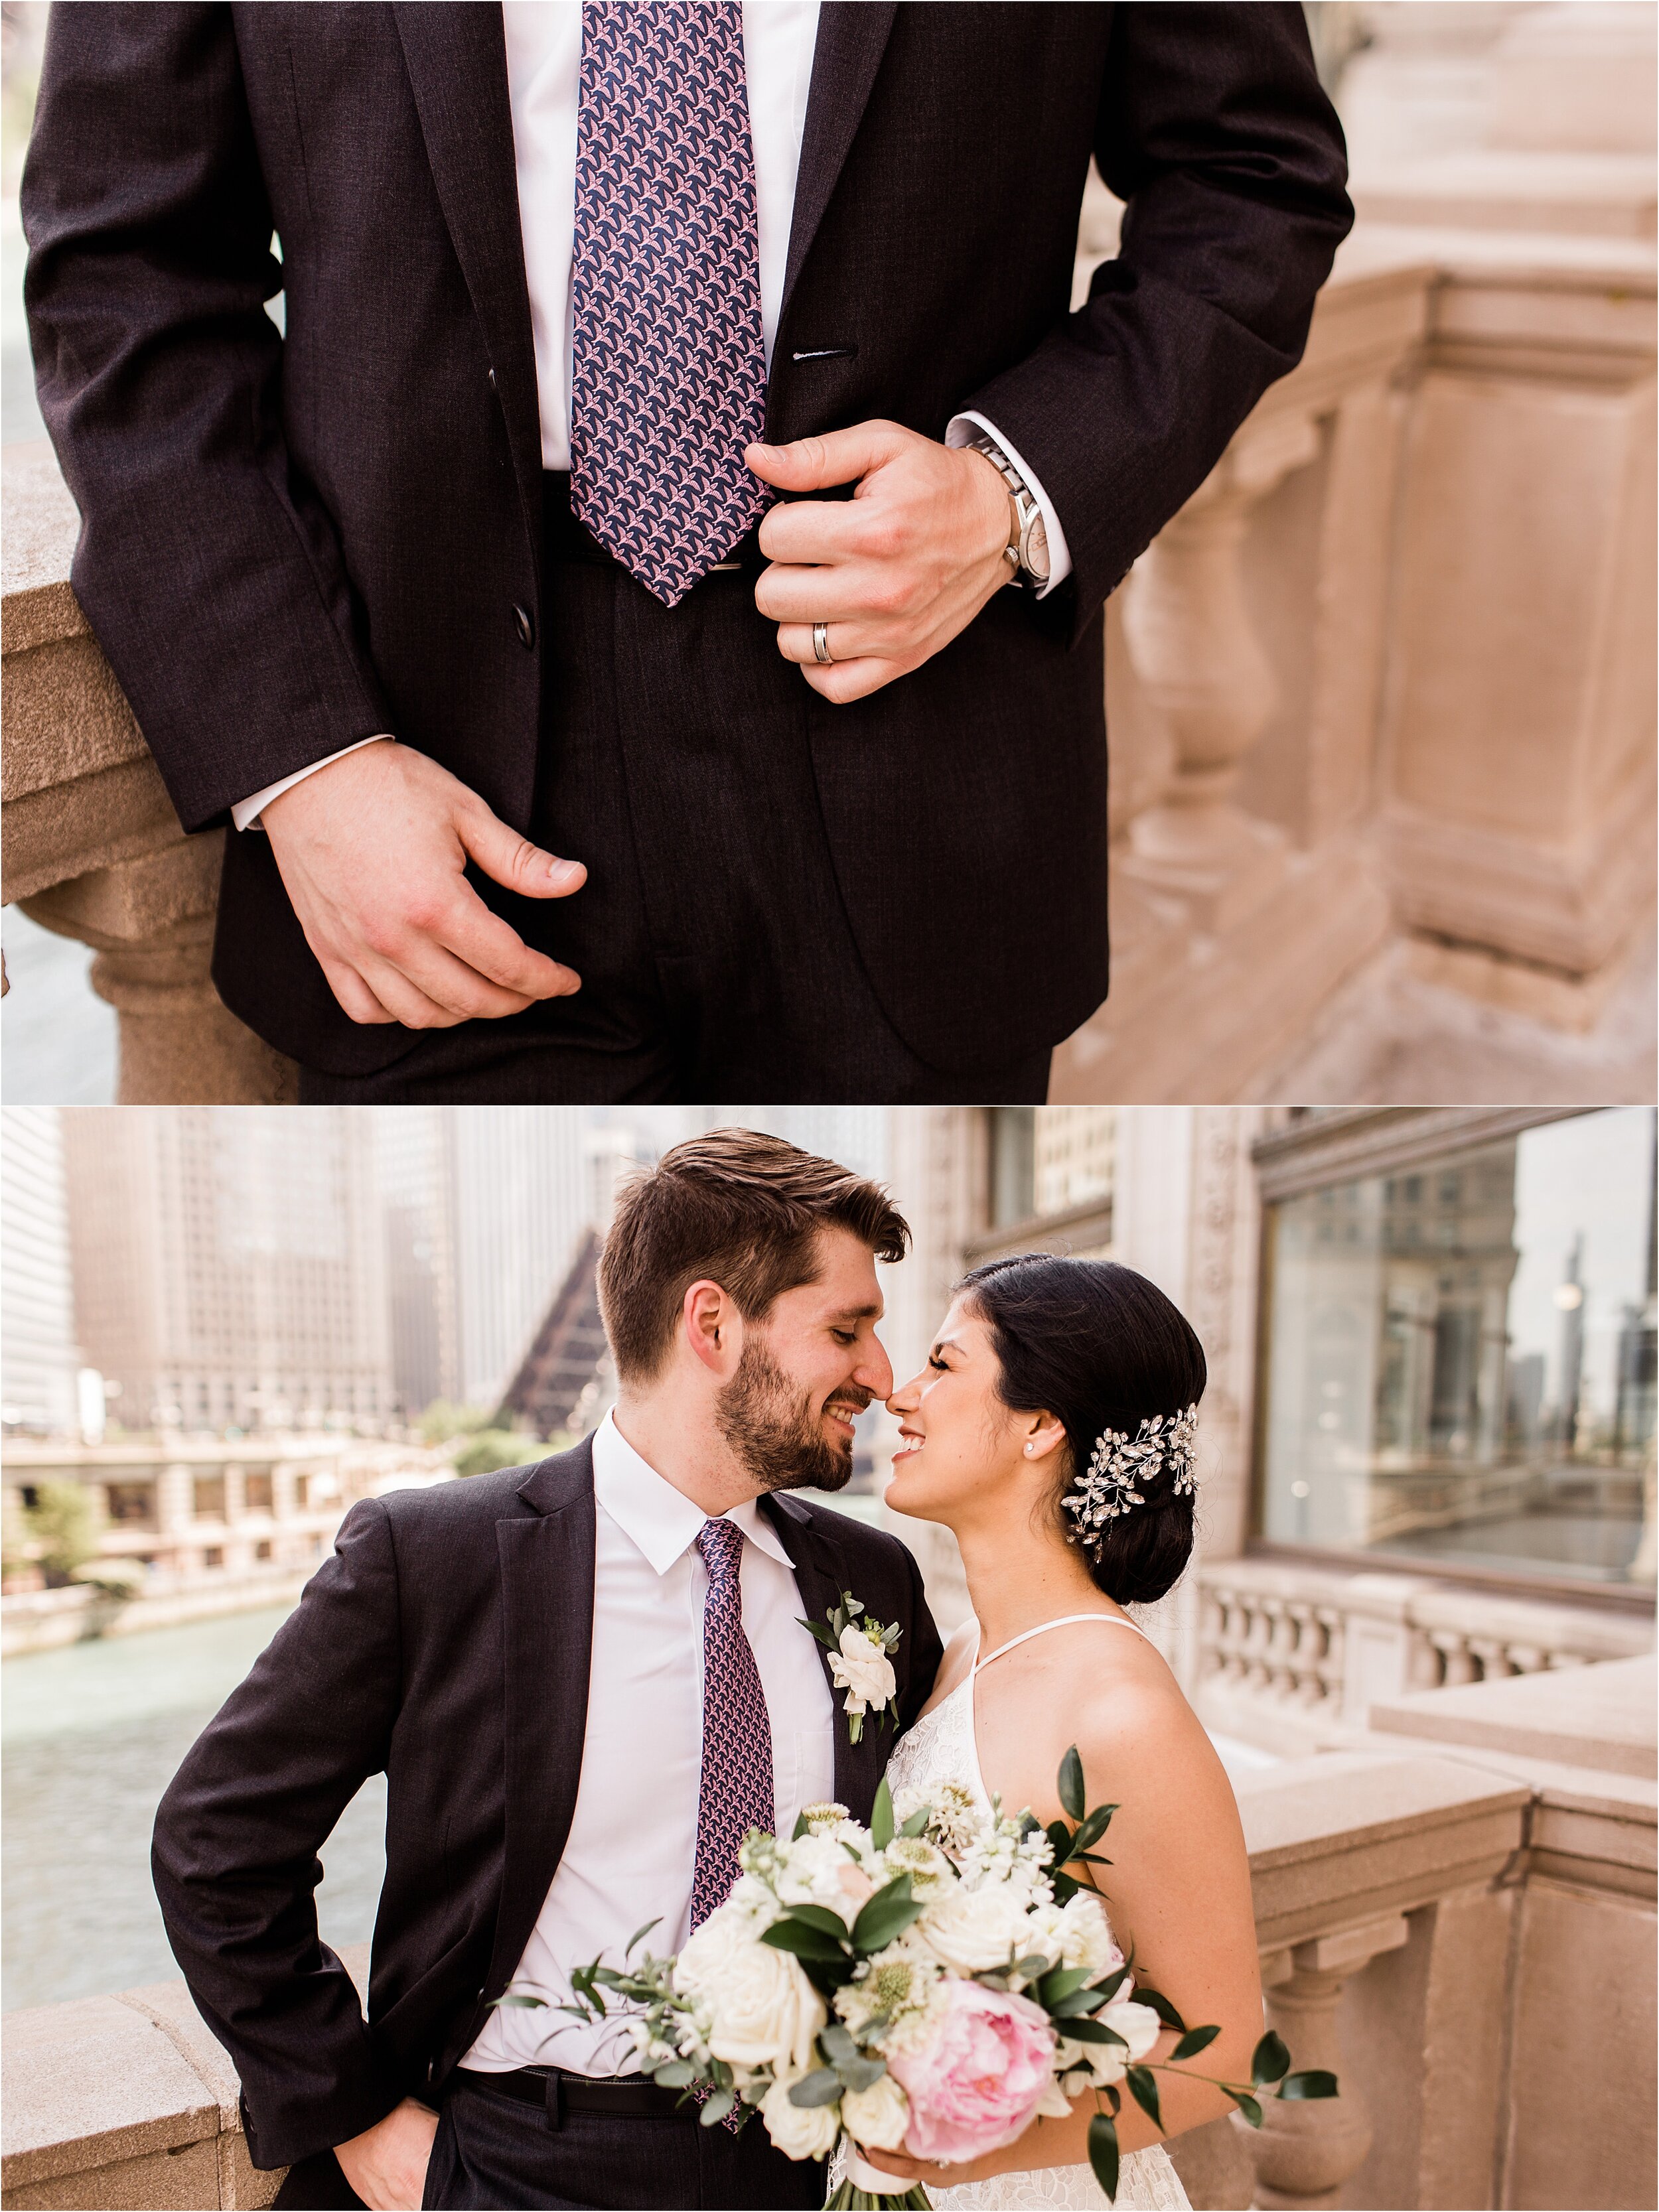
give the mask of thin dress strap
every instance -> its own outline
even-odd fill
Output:
[[[1104,1625],[1121,1626],[1150,1642],[1145,1632],[1122,1615],[1091,1613],[1060,1617],[1041,1624],[1011,1640],[975,1663],[972,1672],[975,1675],[997,1659],[1031,1639],[1060,1626],[1086,1622],[1099,1622]]]

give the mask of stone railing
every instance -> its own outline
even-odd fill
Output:
[[[1301,2064],[1330,2066],[1343,2083],[1338,2100],[1310,2106],[1269,2102],[1261,2133],[1226,2119],[1177,2139],[1173,2152],[1194,2206],[1636,2206],[1651,2203],[1653,2116],[1654,1692],[1650,1662],[1626,1662],[1564,1674],[1417,1694],[1375,1711],[1376,1728],[1353,1747],[1247,1773],[1238,1782],[1269,2016]],[[238,2120],[236,2081],[228,2061],[175,1983],[9,2016],[2,2189],[4,2206],[240,2206],[269,2204],[279,2179],[252,2169]],[[1563,2053],[1571,2054],[1574,2094],[1533,2094],[1560,2078]],[[365,1960],[347,1955],[361,1986]]]
[[[1052,1098],[1158,1102],[1262,1097],[1342,979],[1385,944],[1398,945],[1404,974],[1570,1031],[1594,1025],[1642,940],[1652,897],[1654,256],[1646,242],[1525,238],[1362,226],[1339,255],[1300,367],[1266,394],[1217,470],[1142,557],[1109,608],[1108,705],[1114,775],[1114,972],[1110,999],[1056,1057]]]
[[[1593,1023],[1624,970],[1651,895],[1653,249],[1643,240],[1451,234],[1395,228],[1356,232],[1318,302],[1305,360],[1264,397],[1212,476],[1147,551],[1108,608],[1107,696],[1113,752],[1114,975],[1110,1000],[1057,1054],[1051,1096],[1060,1101],[1218,1101],[1257,1095],[1351,973],[1389,942],[1421,976],[1572,1029]],[[67,585],[77,517],[46,447],[9,448],[4,468],[5,899],[97,950],[93,984],[119,1009],[124,1101],[291,1097],[294,1072],[228,1016],[207,977],[222,832],[183,837],[128,707]],[[1085,268],[1111,247],[1111,214],[1096,191],[1085,225]]]
[[[1316,1747],[1344,1726],[1360,1727],[1372,1705],[1401,1694],[1630,1656],[1654,1648],[1653,1610],[1628,1612],[1503,1595],[1406,1572],[1342,1571],[1273,1558],[1243,1557],[1200,1566],[1197,1672],[1193,1693],[1205,1720],[1219,1730],[1285,1754]]]

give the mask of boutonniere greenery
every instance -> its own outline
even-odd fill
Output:
[[[836,1688],[844,1692],[843,1708],[848,1718],[849,1743],[855,1745],[860,1741],[866,1711],[885,1714],[896,1693],[896,1678],[889,1656],[903,1633],[898,1626],[880,1624],[849,1592],[842,1592],[840,1603],[826,1613],[827,1626],[804,1619],[799,1622],[828,1650],[830,1675]]]

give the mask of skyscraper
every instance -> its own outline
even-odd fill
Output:
[[[76,1425],[77,1352],[74,1322],[63,1157],[58,1109],[16,1106],[5,1114],[0,1153],[0,1383],[5,1426],[46,1433],[64,1433]]]
[[[62,1115],[77,1334],[89,1362],[119,1383],[118,1417],[128,1428],[275,1429],[338,1420],[373,1428],[393,1410],[382,1246],[368,1121],[348,1109],[179,1108],[67,1109]]]

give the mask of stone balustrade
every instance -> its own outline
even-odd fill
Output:
[[[1398,946],[1406,974],[1574,1032],[1594,1025],[1643,940],[1652,896],[1654,256],[1646,240],[1553,239],[1364,223],[1339,254],[1300,367],[1267,393],[1211,477],[1144,555],[1109,608],[1108,705],[1115,784],[1114,974],[1110,999],[1057,1055],[1051,1098],[1217,1101],[1263,1096],[1343,979],[1384,945]]]
[[[1302,2064],[1330,2066],[1343,2085],[1336,2100],[1304,2106],[1269,2100],[1259,2134],[1235,2117],[1177,2139],[1173,2153],[1195,2207],[1650,2205],[1653,2180],[1654,1683],[1650,1660],[1410,1695],[1373,1714],[1379,1724],[1352,1747],[1245,1773],[1237,1784],[1251,1869],[1268,2017]],[[252,2168],[239,2124],[235,2075],[177,1983],[9,2015],[0,2201],[5,2207],[264,2206],[280,2179]],[[346,1954],[361,1987],[367,1956]]]
[[[1406,1572],[1329,1569],[1274,1557],[1244,1556],[1200,1566],[1196,1703],[1209,1725],[1280,1753],[1315,1748],[1344,1727],[1362,1727],[1372,1705],[1406,1692],[1469,1684],[1625,1657],[1652,1650],[1653,1609],[1627,1611],[1503,1595]]]
[[[1057,1054],[1051,1095],[1059,1101],[1224,1101],[1261,1093],[1349,975],[1386,945],[1400,945],[1414,974],[1571,1030],[1594,1023],[1627,966],[1651,897],[1654,253],[1646,240],[1440,232],[1393,224],[1355,232],[1318,302],[1304,361],[1266,394],[1206,481],[1143,556],[1108,607],[1107,696],[1113,755],[1114,975],[1110,1000]],[[97,950],[92,982],[119,1011],[122,1101],[290,1098],[295,1073],[227,1014],[207,975],[222,831],[184,837],[132,716],[66,581],[78,519],[47,447],[10,447],[4,460],[5,899]],[[1085,216],[1083,270],[1112,246],[1110,213],[1097,187]]]

